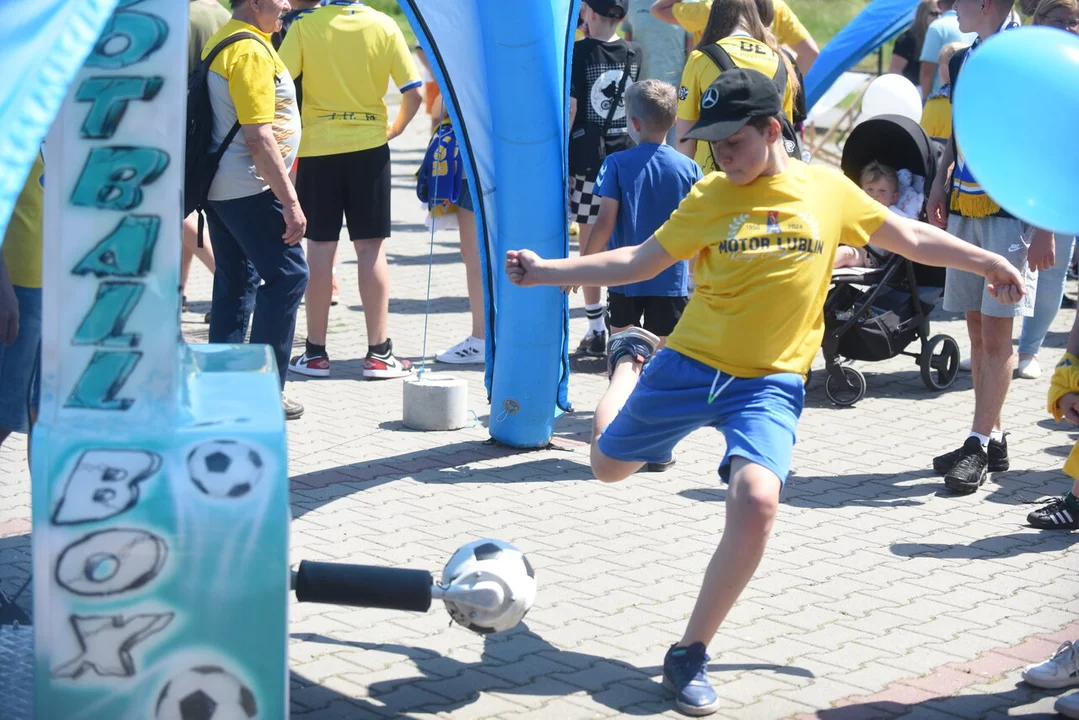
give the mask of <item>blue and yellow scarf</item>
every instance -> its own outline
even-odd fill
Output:
[[[956,147],[956,157],[951,196],[951,209],[966,217],[979,218],[993,216],[1001,212],[1002,208],[982,188],[967,165],[957,142]],[[999,31],[1006,31],[1020,27],[1019,19],[1013,13],[1007,17]],[[966,63],[982,41],[979,37],[963,58],[962,68]]]

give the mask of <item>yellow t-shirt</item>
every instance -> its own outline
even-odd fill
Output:
[[[295,86],[284,65],[272,46],[270,35],[242,21],[232,19],[210,38],[203,50],[203,60],[223,39],[240,32],[250,33],[256,37],[238,41],[224,48],[211,63],[207,83],[213,114],[213,148],[219,146],[236,122],[246,125],[270,124],[285,168],[292,168],[301,140],[301,128]],[[237,133],[222,157],[208,194],[210,201],[222,201],[260,194],[268,189],[268,183],[259,175],[242,131]]]
[[[721,72],[711,58],[696,49],[690,55],[684,69],[678,95],[679,100],[677,114],[678,119],[695,122],[699,119],[701,98],[708,88],[719,76]],[[765,44],[747,36],[739,35],[722,39],[718,43],[730,56],[733,62],[740,68],[757,70],[769,77],[775,77],[781,58]],[[716,170],[708,143],[698,142],[694,158],[705,174]],[[788,80],[783,99],[783,108],[789,119],[793,116],[794,99],[793,84],[794,78],[788,73]]]
[[[391,75],[401,92],[422,86],[422,78],[412,58],[409,47],[396,23],[388,16],[357,2],[338,2],[318,8],[294,20],[280,49],[280,54],[293,78],[302,78],[303,96],[302,116],[304,133],[299,155],[305,157],[341,154],[379,147],[387,143],[388,112],[384,100]]]
[[[783,372],[806,373],[822,344],[824,328],[823,305],[829,287],[836,249],[840,243],[863,247],[886,220],[888,209],[871,199],[846,177],[830,168],[790,160],[788,169],[779,175],[761,178],[745,187],[731,184],[724,173],[713,173],[700,180],[655,236],[667,252],[679,261],[697,257],[694,273],[696,287],[687,308],[668,341],[668,347],[726,373],[745,379]]]
[[[952,108],[950,99],[946,96],[939,96],[928,99],[924,107],[920,124],[930,137],[945,139],[950,139],[952,131]]]
[[[784,0],[773,0],[775,15],[771,30],[779,44],[792,46],[810,38],[810,34]],[[699,41],[701,34],[706,26],[712,5],[712,0],[702,0],[698,2],[677,2],[671,9],[676,19],[683,28],[693,34],[695,43]]]
[[[44,162],[39,152],[16,203],[10,222],[5,232],[2,251],[12,284],[26,288],[42,288],[43,219],[44,199]]]

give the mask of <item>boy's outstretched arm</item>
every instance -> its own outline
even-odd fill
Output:
[[[988,291],[1000,302],[1006,304],[1017,304],[1025,293],[1025,284],[1019,272],[1004,258],[959,239],[936,227],[902,217],[894,213],[889,213],[884,223],[869,239],[870,243],[919,263],[939,267],[949,267],[985,277],[988,281]]]
[[[506,255],[506,270],[511,282],[523,287],[540,286],[615,286],[644,281],[652,278],[675,263],[676,259],[667,252],[652,235],[643,245],[629,246],[582,257],[563,259],[543,259],[531,250],[509,250]]]

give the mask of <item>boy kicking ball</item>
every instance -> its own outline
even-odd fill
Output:
[[[1022,278],[1007,261],[939,230],[890,213],[838,172],[789,159],[783,147],[780,121],[782,101],[771,79],[754,70],[724,71],[702,97],[700,120],[685,137],[709,143],[720,171],[700,180],[668,221],[645,243],[572,259],[542,259],[529,250],[508,251],[506,265],[510,280],[520,286],[616,286],[650,279],[676,262],[697,256],[696,289],[666,348],[657,353],[658,337],[635,327],[611,338],[608,354],[610,385],[595,411],[590,466],[602,482],[620,482],[648,463],[664,463],[680,440],[704,425],[723,432],[727,447],[718,472],[729,485],[726,501],[726,528],[709,565],[683,637],[667,653],[663,667],[664,685],[675,692],[677,709],[695,717],[714,713],[720,703],[707,678],[707,646],[761,561],[789,468],[804,397],[803,379],[823,339],[823,308],[837,245],[874,245],[924,264],[955,267],[984,276],[1000,302],[1017,303],[1024,292]]]

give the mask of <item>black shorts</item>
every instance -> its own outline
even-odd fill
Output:
[[[320,242],[335,242],[339,240],[343,217],[347,222],[349,237],[353,240],[389,238],[391,231],[391,169],[389,145],[370,149],[340,154],[299,158],[296,187],[299,201],[308,223],[306,237],[310,240]]]
[[[631,297],[608,290],[607,317],[608,328],[623,328],[631,326],[638,326],[660,337],[666,337],[672,333],[688,302],[688,297],[648,296]]]

